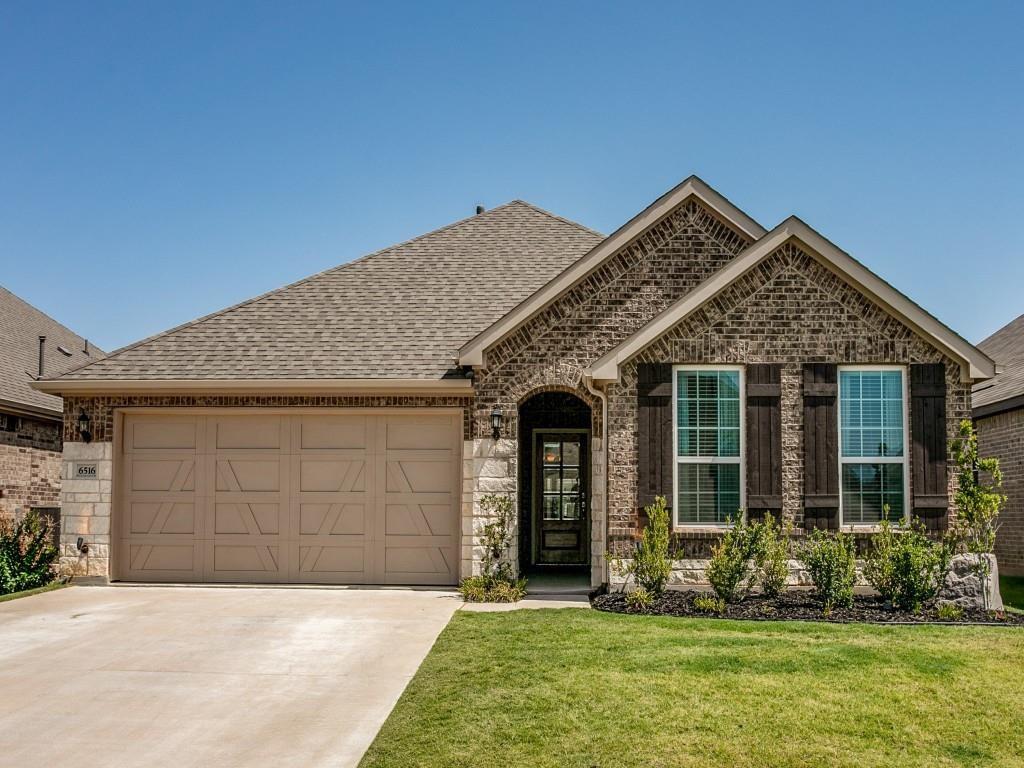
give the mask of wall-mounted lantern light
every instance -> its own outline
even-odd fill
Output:
[[[495,440],[499,439],[501,434],[501,429],[503,421],[503,414],[501,410],[498,406],[495,406],[491,412],[490,417],[490,422],[492,430],[492,435]]]
[[[83,441],[87,443],[91,442],[92,438],[91,427],[91,420],[83,407],[77,420],[78,432]]]

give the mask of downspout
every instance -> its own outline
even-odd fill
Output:
[[[583,381],[586,389],[600,400],[602,411],[602,439],[601,452],[604,475],[604,486],[603,490],[604,498],[604,520],[601,541],[607,551],[608,508],[609,501],[608,496],[609,471],[608,458],[608,436],[609,432],[608,417],[608,403],[606,393],[594,387],[590,377],[584,376]],[[605,556],[605,552],[602,552],[602,583],[608,583],[608,565]],[[593,551],[590,558],[593,559]],[[591,500],[591,509],[593,504]]]

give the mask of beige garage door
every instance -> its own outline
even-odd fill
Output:
[[[358,413],[258,414],[237,415],[126,414],[118,466],[116,578],[135,581],[418,584],[451,584],[457,582],[461,423],[458,414],[384,414]]]

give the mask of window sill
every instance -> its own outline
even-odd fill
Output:
[[[674,525],[671,532],[684,534],[689,533],[721,533],[733,528],[732,524],[696,524],[692,525]]]

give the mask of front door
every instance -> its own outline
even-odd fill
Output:
[[[534,486],[532,516],[532,552],[534,565],[578,565],[587,563],[588,545],[588,489],[589,483],[588,432],[584,430],[574,431],[551,431],[535,430],[534,435]]]

